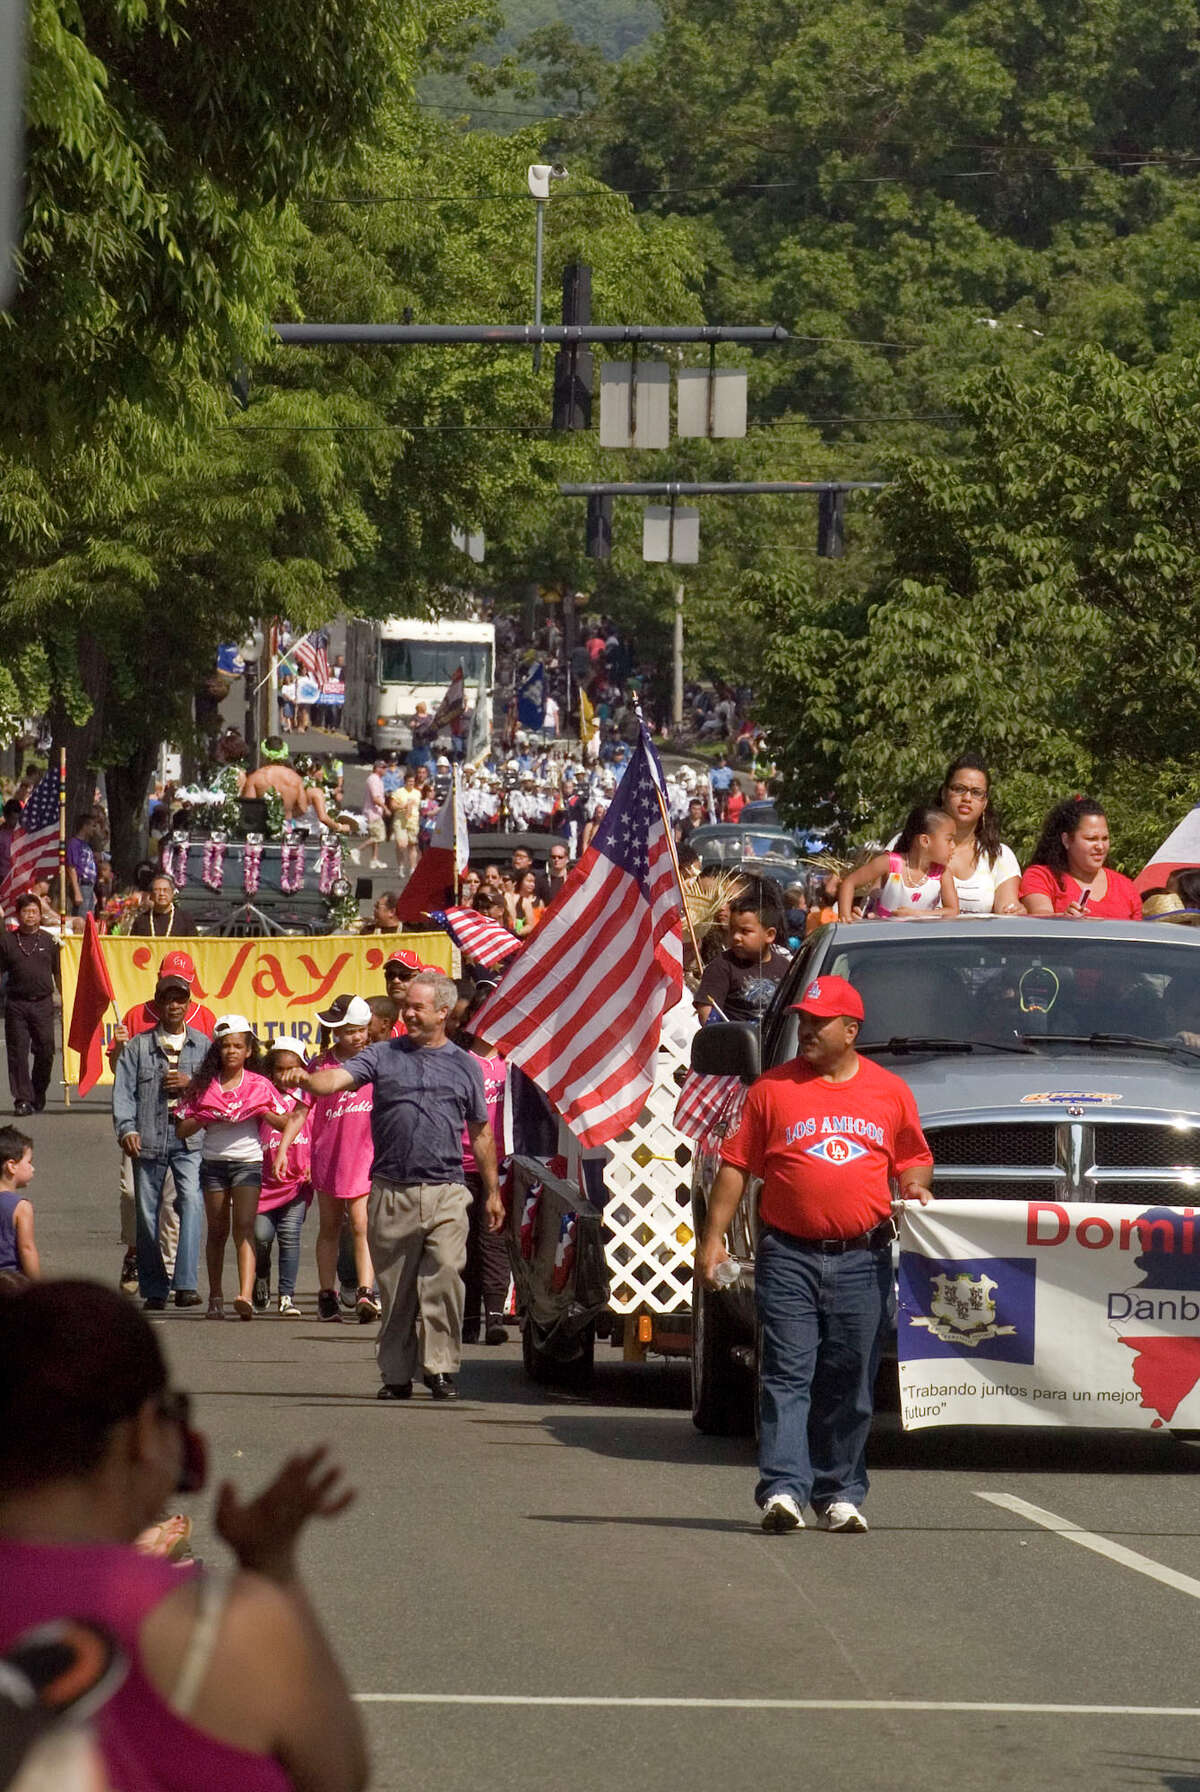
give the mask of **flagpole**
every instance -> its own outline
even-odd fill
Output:
[[[59,870],[60,958],[66,925],[66,746],[59,746],[59,845],[58,850]],[[65,1108],[70,1106],[70,1094],[67,1076],[66,1049],[67,1021],[61,998],[61,975],[60,971],[60,1023],[62,1078]]]

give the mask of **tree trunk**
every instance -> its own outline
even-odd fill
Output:
[[[148,841],[147,821],[149,784],[156,764],[158,748],[156,742],[140,742],[129,760],[106,771],[106,782],[111,849],[114,873],[118,884],[132,883],[137,865],[145,858]]]
[[[50,711],[52,734],[51,764],[56,766],[61,749],[66,751],[66,793],[65,814],[67,834],[69,839],[77,817],[92,807],[98,759],[111,673],[108,659],[100,643],[90,634],[81,634],[75,647],[79,679],[92,705],[91,713],[85,722],[75,722],[69,716],[62,698],[55,699]],[[57,898],[56,887],[51,893]]]

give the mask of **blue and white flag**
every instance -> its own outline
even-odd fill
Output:
[[[546,701],[546,683],[543,663],[539,660],[532,665],[525,679],[517,689],[517,710],[518,722],[524,729],[541,730],[544,724]]]
[[[1200,1215],[1195,1208],[1007,1200],[906,1203],[901,1226],[898,1290],[898,1346],[902,1419],[907,1430],[946,1424],[1078,1426],[1136,1429],[1200,1428]]]

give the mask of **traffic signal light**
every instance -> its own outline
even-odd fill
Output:
[[[836,490],[821,490],[819,496],[817,552],[819,556],[832,558],[843,557],[845,550],[845,492]]]
[[[593,495],[587,499],[585,550],[588,557],[605,559],[611,556],[613,498],[607,495]]]
[[[556,354],[554,364],[552,425],[555,430],[587,430],[591,425],[593,358],[590,350],[578,344],[569,344]],[[587,324],[591,322],[591,269],[587,264],[573,263],[564,268],[562,318],[563,324]]]

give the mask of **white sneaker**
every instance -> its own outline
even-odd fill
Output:
[[[869,1528],[865,1519],[855,1505],[847,1500],[836,1500],[818,1515],[817,1524],[818,1528],[827,1531],[865,1533]]]
[[[290,1295],[280,1295],[278,1302],[278,1311],[281,1316],[300,1318],[304,1316]]]
[[[780,1534],[804,1527],[804,1520],[800,1509],[794,1498],[784,1494],[769,1497],[762,1511],[762,1528],[764,1532]]]

